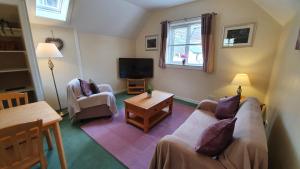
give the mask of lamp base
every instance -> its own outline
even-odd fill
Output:
[[[236,92],[238,93],[236,94],[241,96],[242,90],[241,86],[240,85],[239,87],[238,87]]]
[[[62,117],[66,115],[67,114],[63,112],[61,111],[57,113]]]

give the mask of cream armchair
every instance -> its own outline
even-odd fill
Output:
[[[118,113],[116,105],[116,100],[112,90],[111,86],[107,84],[103,84],[97,85],[100,91],[100,93],[94,94],[88,97],[83,95],[81,91],[80,82],[78,79],[72,79],[74,80],[70,81],[67,87],[68,107],[69,115],[72,120],[78,120],[92,118],[108,116],[117,115]]]

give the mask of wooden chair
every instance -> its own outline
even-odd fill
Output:
[[[21,93],[10,92],[6,93],[1,93],[0,96],[0,110],[5,108],[5,104],[4,103],[6,100],[8,108],[13,107],[14,107],[13,99],[14,101],[15,99],[15,105],[17,106],[21,105],[22,98],[23,99],[25,104],[28,104],[28,94],[26,93]]]
[[[16,106],[20,106],[23,99],[24,104],[28,104],[29,103],[28,98],[28,94],[26,92],[24,93],[11,92],[7,92],[5,93],[0,93],[0,110],[6,108],[6,107],[9,108]],[[52,150],[52,141],[51,136],[49,128],[48,130],[43,131],[44,135],[46,136],[48,147],[48,149]],[[6,105],[4,104],[6,101]]]
[[[37,121],[25,123],[5,128],[0,130],[0,169],[21,169],[30,168],[34,165],[40,162],[42,169],[47,169],[47,163],[44,154],[41,135],[42,125],[42,120],[37,120]]]

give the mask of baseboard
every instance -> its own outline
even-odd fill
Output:
[[[182,97],[175,95],[174,98],[180,100],[190,103],[198,105],[200,101],[198,101],[191,99]]]
[[[186,98],[175,95],[174,98],[178,100],[179,100],[193,104],[198,105],[200,101],[198,101],[188,98]],[[127,90],[126,89],[122,89],[122,90],[115,91],[114,94],[116,95],[124,93],[127,93]]]

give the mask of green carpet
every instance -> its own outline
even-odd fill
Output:
[[[124,165],[108,152],[100,145],[98,144],[92,139],[83,131],[80,128],[80,123],[72,124],[67,115],[60,123],[61,130],[63,142],[67,164],[69,169],[124,169],[128,168]],[[45,154],[47,159],[48,165],[48,169],[56,169],[60,168],[60,163],[57,152],[54,136],[52,134],[53,146],[53,151],[48,151],[46,140],[44,140]],[[132,96],[122,93],[116,95],[116,101],[118,109],[123,108],[123,100]],[[191,105],[191,103],[181,101],[179,102],[185,103]],[[32,168],[36,169],[40,168],[39,165]]]

